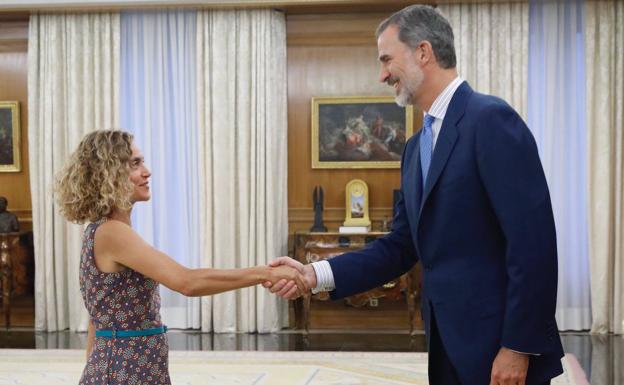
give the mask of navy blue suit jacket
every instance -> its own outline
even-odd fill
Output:
[[[425,187],[422,183],[418,133],[407,142],[401,165],[401,197],[390,233],[359,251],[345,254],[329,260],[337,287],[330,295],[336,300],[383,284],[407,271],[420,259],[423,266],[423,316],[427,334],[430,329],[430,313],[434,311],[437,328],[446,351],[463,385],[489,385],[492,363],[501,346],[518,351],[540,354],[530,358],[527,385],[541,383],[563,372],[560,360],[563,353],[554,316],[555,312],[557,283],[557,257],[555,228],[548,188],[533,136],[518,114],[502,99],[474,92],[465,81],[459,87],[451,100],[436,143]]]

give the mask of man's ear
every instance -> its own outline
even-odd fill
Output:
[[[417,59],[420,63],[424,65],[430,62],[435,59],[432,46],[429,41],[423,40],[425,41],[420,42],[418,46],[415,50],[415,55]]]

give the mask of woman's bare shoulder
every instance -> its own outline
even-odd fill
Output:
[[[117,220],[109,219],[97,226],[94,237],[94,253],[97,267],[104,272],[118,272],[123,270],[123,266],[119,265],[116,261],[116,256],[125,253],[128,247],[133,241],[133,229],[125,223]]]
[[[104,246],[99,248],[101,250],[113,250],[122,248],[130,242],[135,242],[141,239],[140,238],[129,225],[121,221],[113,219],[107,219],[106,221],[99,225],[95,232],[95,244],[97,245]]]

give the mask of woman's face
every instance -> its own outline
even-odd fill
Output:
[[[131,202],[146,201],[150,199],[149,179],[151,175],[149,170],[144,163],[144,157],[138,148],[133,143],[131,147],[132,151],[132,154],[130,162],[130,180],[134,186],[134,190],[131,198]]]

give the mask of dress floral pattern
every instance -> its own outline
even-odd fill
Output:
[[[79,283],[84,302],[96,329],[134,330],[154,328],[162,326],[160,315],[160,296],[158,290],[158,283],[131,269],[126,269],[117,273],[107,273],[99,271],[95,264],[94,255],[94,238],[96,229],[105,219],[89,225],[84,234],[81,257]],[[81,385],[140,385],[171,384],[168,369],[168,344],[166,334],[158,334],[150,336],[114,338],[96,337],[94,345],[79,383]]]

